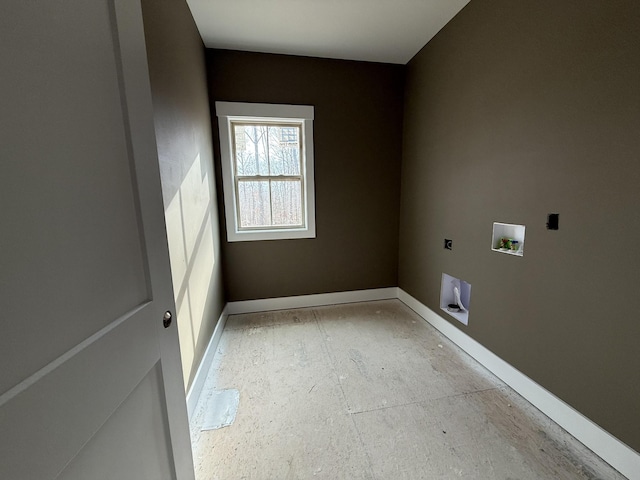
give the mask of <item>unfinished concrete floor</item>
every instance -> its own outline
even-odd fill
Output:
[[[398,300],[383,301],[230,316],[191,426],[197,480],[260,479],[475,479],[619,479],[625,478],[480,366]],[[234,389],[241,392],[236,422],[219,430],[199,431],[204,412],[214,390]]]

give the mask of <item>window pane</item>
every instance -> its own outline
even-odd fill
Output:
[[[235,137],[236,167],[236,174],[240,176],[269,175],[269,168],[267,155],[268,135],[268,127],[264,125],[242,125],[234,124]]]
[[[296,125],[292,126],[269,126],[269,158],[271,175],[300,175],[300,128]]]
[[[269,192],[269,181],[246,181],[238,180],[238,204],[240,220],[240,228],[270,226],[271,222]]]
[[[279,181],[274,180],[271,183],[272,216],[273,225],[278,225],[301,226],[303,222],[302,220],[301,189],[301,181]]]

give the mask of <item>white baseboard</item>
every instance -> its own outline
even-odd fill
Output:
[[[472,357],[572,435],[617,470],[631,480],[640,480],[640,454],[616,438],[560,399],[470,337],[400,288],[398,288],[398,298],[435,328],[456,344]]]
[[[219,318],[196,373],[193,381],[186,398],[188,417],[191,419],[196,407],[217,349],[218,344],[228,317],[228,309],[226,305]]]
[[[312,307],[368,301],[379,300],[394,299],[398,298],[398,287],[385,288],[318,294],[262,299],[245,301],[227,302],[228,315],[234,314],[251,313],[295,308]]]

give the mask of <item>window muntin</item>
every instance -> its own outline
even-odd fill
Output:
[[[216,109],[219,122],[227,232],[228,241],[258,240],[315,237],[314,185],[313,180],[313,106],[216,102]]]

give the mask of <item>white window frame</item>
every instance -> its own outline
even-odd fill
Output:
[[[228,242],[311,238],[315,238],[315,198],[314,175],[313,134],[314,106],[229,102],[219,102],[215,102],[219,127],[223,188]],[[288,227],[240,229],[238,222],[238,211],[234,162],[233,153],[232,122],[296,122],[301,124],[301,148],[302,202],[304,221],[303,227],[286,228]]]

